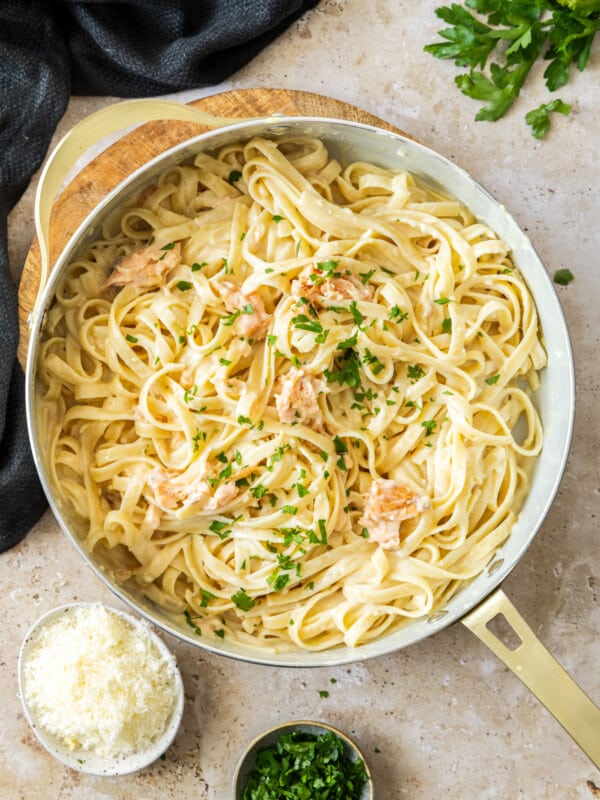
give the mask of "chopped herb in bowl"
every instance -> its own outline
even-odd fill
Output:
[[[269,732],[251,745],[242,760],[236,776],[236,800],[365,800],[372,797],[368,770],[356,746],[342,734],[329,726],[313,723],[291,723]]]

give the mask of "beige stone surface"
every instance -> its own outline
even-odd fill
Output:
[[[47,513],[21,545],[0,556],[0,682],[3,704],[0,732],[0,800],[175,800],[179,798],[223,800],[230,797],[230,776],[243,747],[262,729],[292,718],[324,719],[354,736],[363,746],[374,774],[377,800],[465,800],[588,800],[600,796],[600,773],[535,698],[468,630],[458,624],[400,653],[338,668],[284,669],[251,665],[215,656],[164,635],[177,656],[185,682],[187,703],[183,727],[164,760],[133,776],[118,778],[84,777],[63,767],[40,747],[23,715],[16,681],[17,653],[27,629],[45,610],[72,600],[102,600],[119,607],[122,603],[100,583]],[[558,290],[574,345],[578,393],[576,424],[571,453],[559,493],[536,539],[503,586],[536,633],[595,701],[600,704],[600,543],[597,518],[600,506],[598,367],[599,340],[600,98],[600,40],[595,43],[589,67],[558,94],[574,108],[569,118],[556,118],[550,135],[542,143],[532,138],[522,118],[526,110],[548,100],[538,68],[514,111],[495,124],[473,122],[477,104],[462,96],[453,84],[455,68],[422,52],[440,27],[433,0],[324,0],[229,82],[208,91],[221,91],[231,87],[280,87],[313,91],[353,103],[394,123],[467,169],[512,212],[533,242],[549,272],[568,267],[576,275],[574,283]],[[32,203],[35,180],[10,219],[11,260],[16,277],[33,236]],[[73,98],[56,137],[89,112],[113,100],[105,98]],[[185,101],[200,95],[189,91],[175,96]]]

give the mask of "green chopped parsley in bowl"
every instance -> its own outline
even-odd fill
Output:
[[[363,756],[356,744],[340,731],[324,723],[303,721],[287,723],[277,726],[262,734],[250,744],[239,762],[234,778],[234,800],[342,800],[374,800],[371,775]]]

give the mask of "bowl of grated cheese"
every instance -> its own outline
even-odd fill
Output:
[[[172,743],[180,726],[184,707],[183,682],[173,654],[146,621],[100,603],[79,602],[55,608],[41,617],[28,632],[20,650],[18,669],[19,690],[25,714],[40,743],[55,757],[72,769],[96,775],[114,776],[135,772],[149,765],[163,754]]]

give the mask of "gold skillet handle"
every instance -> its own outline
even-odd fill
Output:
[[[588,756],[596,767],[600,768],[600,710],[567,673],[538,639],[502,590],[496,590],[475,609],[460,620],[497,655],[533,693],[544,705]],[[502,615],[521,641],[516,648],[510,649],[487,626],[497,615]]]
[[[35,319],[37,306],[49,273],[49,223],[52,206],[64,180],[79,158],[92,146],[107,136],[134,125],[157,119],[174,119],[199,123],[211,128],[222,127],[243,121],[245,118],[231,118],[214,116],[193,107],[176,102],[158,99],[142,99],[125,101],[108,106],[84,118],[66,134],[51,153],[41,173],[36,192],[34,210],[35,227],[40,247],[40,283],[36,302],[29,321]]]

